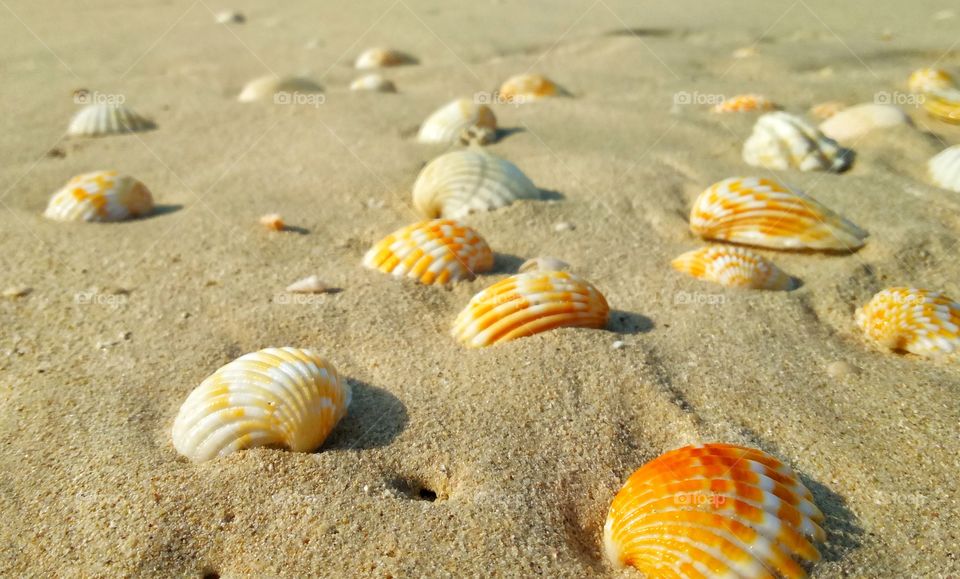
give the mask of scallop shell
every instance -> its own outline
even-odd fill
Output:
[[[926,94],[923,101],[923,105],[928,114],[941,121],[954,124],[960,124],[960,90],[956,89],[950,89]]]
[[[96,103],[84,107],[74,115],[67,129],[67,135],[74,136],[94,137],[133,132],[140,132],[157,128],[153,122],[141,116],[131,109],[121,104]]]
[[[475,212],[489,211],[509,205],[518,199],[540,199],[541,192],[522,171],[510,162],[483,151],[471,149],[449,152],[431,161],[420,173],[413,187],[413,204],[425,216],[431,218],[439,217],[460,218]]]
[[[370,48],[359,55],[355,62],[355,68],[364,70],[398,66],[406,64],[413,64],[417,61],[407,54],[394,50],[382,48]]]
[[[561,327],[603,328],[607,323],[609,308],[603,295],[590,283],[568,272],[548,271],[533,271],[512,276],[489,287],[474,296],[453,324],[452,335],[467,347],[483,347]]]
[[[173,425],[173,443],[178,452],[196,462],[201,462],[239,450],[255,447],[281,447],[297,452],[309,452],[319,447],[346,412],[351,400],[350,384],[340,378],[334,368],[317,354],[309,350],[286,347],[265,349],[245,355],[223,366],[193,390],[182,405]]]
[[[464,134],[471,129],[483,129],[489,134],[496,134],[497,124],[494,113],[488,106],[476,103],[469,99],[457,99],[444,106],[429,116],[419,129],[417,140],[422,143],[435,143],[450,144],[460,142]]]
[[[856,321],[867,337],[890,350],[907,352],[926,357],[935,357],[952,354],[960,350],[960,303],[938,292],[921,289],[898,287],[886,289],[878,293],[866,304],[856,311]]]
[[[899,108],[892,105],[867,103],[850,107],[839,112],[822,123],[819,127],[820,131],[828,137],[837,141],[848,141],[855,140],[874,130],[894,127],[900,125],[911,125],[910,118]]]
[[[498,91],[499,100],[512,104],[519,104],[543,99],[548,97],[563,96],[567,94],[565,90],[551,80],[539,74],[524,73],[513,76],[506,80],[500,87]]]
[[[928,167],[930,175],[934,183],[939,186],[952,191],[960,192],[960,145],[955,145],[946,149],[935,156],[928,162]]]
[[[703,192],[696,200],[690,214],[690,226],[693,233],[704,238],[777,249],[803,249],[849,251],[863,246],[868,233],[803,193],[791,191],[773,180],[751,177],[734,177],[715,183]]]
[[[796,287],[795,280],[783,272],[774,264],[756,253],[740,247],[719,247],[706,247],[685,253],[673,260],[671,264],[674,269],[700,279],[714,282],[727,287],[789,291]]]
[[[60,221],[110,222],[148,215],[155,208],[151,193],[143,183],[128,175],[121,175],[116,170],[85,173],[74,177],[53,195],[44,213],[47,218]]]
[[[437,219],[413,224],[394,232],[372,247],[365,255],[363,261],[364,266],[400,277],[408,277],[427,285],[434,284],[444,284],[459,280],[473,280],[476,274],[492,269],[495,257],[486,242],[475,230],[452,219]]]
[[[950,74],[942,69],[930,68],[922,68],[911,73],[908,82],[909,89],[915,93],[927,93],[954,88],[954,81]]]
[[[349,87],[351,91],[360,91],[387,92],[392,93],[396,92],[396,86],[392,81],[385,78],[381,75],[377,73],[370,73],[354,80]]]
[[[781,170],[796,168],[803,171],[822,170],[841,172],[847,169],[852,162],[852,152],[841,148],[836,142],[821,133],[802,118],[780,111],[765,114],[759,118],[743,148],[743,158],[749,165]]]
[[[322,92],[322,87],[311,80],[301,77],[278,77],[274,75],[267,75],[248,82],[236,99],[241,102],[251,102],[272,99],[277,93],[317,93]]]
[[[776,104],[761,95],[753,94],[743,94],[726,99],[712,108],[712,112],[719,113],[741,112],[772,111],[778,108]]]
[[[817,562],[821,556],[814,543],[825,541],[826,535],[821,525],[825,517],[814,503],[812,495],[789,466],[760,450],[726,444],[708,444],[701,446],[689,446],[668,452],[644,465],[632,474],[613,500],[603,529],[603,542],[607,557],[616,567],[633,566],[649,577],[769,577],[802,578],[807,576],[801,564]]]

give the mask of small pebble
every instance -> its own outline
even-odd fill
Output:
[[[231,24],[229,23],[241,24],[246,21],[245,17],[241,12],[234,10],[225,10],[216,14],[215,18],[217,23],[222,24]]]
[[[624,349],[626,345],[624,341],[617,340],[612,343],[612,348],[616,350]]]
[[[273,213],[261,216],[259,220],[260,224],[273,231],[283,231],[285,228],[285,224],[282,217],[278,214]]]
[[[757,55],[757,50],[752,46],[735,49],[732,54],[733,58],[742,59],[752,57]]]
[[[826,370],[828,375],[834,378],[842,378],[858,374],[860,370],[856,366],[844,361],[835,361],[827,365]]]
[[[5,289],[2,294],[4,298],[11,298],[11,299],[23,297],[27,295],[32,292],[32,288],[25,286],[14,286]]]
[[[559,222],[554,225],[554,231],[559,232],[571,231],[575,229],[575,224],[568,222]]]

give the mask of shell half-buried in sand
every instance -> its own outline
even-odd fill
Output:
[[[474,140],[479,144],[487,144],[495,140],[497,129],[497,122],[493,111],[486,105],[477,103],[470,99],[462,98],[453,101],[442,107],[429,116],[420,127],[417,137],[418,142],[432,144],[448,144],[463,143]],[[478,139],[472,139],[469,135],[477,135]]]
[[[734,177],[718,182],[706,189],[695,201],[690,216],[690,226],[693,233],[702,238],[776,249],[801,250],[851,251],[863,246],[869,234],[846,219],[830,210],[809,196],[788,189],[773,180],[753,177]]]
[[[359,55],[355,62],[355,68],[365,70],[398,66],[416,63],[416,59],[407,54],[397,50],[375,47],[366,50]]]
[[[145,131],[157,128],[154,123],[122,104],[96,103],[84,107],[73,116],[67,130],[67,135],[77,137],[94,137]]]
[[[823,134],[832,139],[845,142],[854,141],[873,131],[911,124],[910,118],[898,107],[886,104],[864,103],[841,110],[819,125],[819,129]]]
[[[498,91],[498,101],[510,104],[520,104],[557,96],[569,96],[566,91],[550,79],[540,74],[522,73],[511,77],[502,83]]]
[[[603,295],[589,282],[571,273],[554,271],[534,271],[518,274],[494,284],[474,296],[453,324],[452,335],[467,347],[483,347],[535,334],[556,328],[567,327],[603,328],[607,323],[609,308]]]
[[[960,303],[938,292],[921,289],[899,287],[886,289],[878,293],[866,304],[857,310],[855,317],[857,323],[868,338],[885,348],[896,351],[907,352],[926,357],[936,357],[953,354],[960,351]]]
[[[112,222],[149,215],[155,209],[152,195],[145,185],[135,178],[111,170],[92,172],[75,176],[52,196],[44,213],[45,217],[58,221],[103,222]]]
[[[766,112],[775,110],[779,107],[773,102],[761,95],[755,94],[744,94],[725,99],[722,102],[714,106],[711,110],[716,113],[751,112]]]
[[[424,284],[446,284],[454,281],[475,279],[476,274],[492,269],[495,257],[486,242],[475,230],[452,219],[438,219],[414,224],[392,233],[372,247],[364,256],[363,265],[368,268],[378,270],[396,277],[408,277]]]
[[[340,419],[345,415],[351,400],[351,389],[330,364],[310,350],[286,347],[270,348],[247,354],[223,366],[194,389],[183,404],[175,420],[172,432],[173,443],[178,452],[197,463],[252,447],[277,447],[299,452],[309,452],[320,446]]]
[[[396,92],[396,88],[395,84],[378,73],[371,73],[362,76],[354,80],[349,87],[351,91],[366,91],[373,92],[392,93]]]
[[[322,87],[318,84],[309,79],[301,77],[280,77],[273,75],[267,75],[253,80],[247,83],[236,99],[241,102],[251,102],[269,100],[282,104],[290,104],[277,97],[291,95],[289,102],[293,102],[292,95],[301,94],[313,94],[322,92]]]
[[[696,278],[720,284],[728,287],[788,291],[796,287],[796,281],[782,271],[774,264],[756,253],[740,247],[722,246],[713,246],[695,250],[682,254],[671,262],[673,268]]]
[[[752,133],[743,146],[742,155],[745,162],[752,166],[764,167],[769,169],[784,170],[794,168],[803,171],[819,170],[841,172],[849,168],[853,161],[853,152],[842,148],[833,140],[824,135],[816,128],[803,119],[785,112],[778,111],[765,114],[757,120]]]
[[[949,147],[932,158],[928,163],[928,168],[931,179],[936,185],[955,192],[960,192],[960,144]]]
[[[603,543],[608,560],[618,567],[632,566],[651,577],[697,577],[802,578],[807,576],[802,565],[817,562],[821,556],[814,543],[826,540],[826,533],[821,527],[824,517],[810,493],[790,467],[763,451],[729,444],[707,444],[702,446],[689,446],[668,452],[647,463],[632,474],[612,501],[603,530]]]

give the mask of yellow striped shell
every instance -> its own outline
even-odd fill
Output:
[[[883,290],[875,295],[869,302],[856,311],[855,320],[867,337],[885,348],[896,351],[904,351],[926,357],[935,357],[953,354],[960,350],[960,303],[938,292],[913,288],[897,287]]]
[[[777,109],[777,105],[762,95],[754,94],[744,94],[725,99],[711,109],[716,113],[771,111]]]
[[[774,264],[756,253],[740,247],[714,246],[691,251],[683,254],[670,262],[673,268],[696,278],[717,283],[729,287],[775,290],[790,290],[796,287],[795,280],[783,272]]]
[[[852,155],[850,151],[843,149],[833,140],[824,135],[814,127],[801,118],[781,111],[764,114],[758,119],[751,135],[744,144],[742,153],[744,161],[750,165],[780,170],[794,168],[804,171],[821,170],[841,172],[847,169],[852,162]]]
[[[351,91],[389,92],[390,93],[396,92],[396,87],[394,83],[377,73],[370,73],[354,80],[349,87]]]
[[[397,66],[416,63],[415,59],[404,53],[395,50],[382,48],[369,48],[359,55],[355,62],[355,68],[363,70],[373,69]]]
[[[819,130],[826,136],[837,141],[853,141],[874,130],[889,128],[900,125],[907,125],[911,124],[910,118],[899,108],[893,105],[869,103],[864,103],[847,108],[837,113],[819,125]]]
[[[470,140],[468,135],[470,130],[487,135],[487,140],[478,144],[486,144],[492,141],[496,134],[497,128],[496,118],[492,110],[484,104],[478,104],[469,99],[457,99],[440,108],[428,117],[421,126],[418,133],[417,140],[422,143],[454,144]]]
[[[475,230],[452,219],[438,219],[416,223],[392,233],[372,247],[364,256],[363,266],[399,277],[408,277],[425,284],[444,284],[459,280],[473,280],[476,274],[493,269],[494,256],[486,242]]]
[[[955,87],[953,79],[949,73],[941,69],[931,68],[922,68],[911,73],[908,82],[909,89],[913,92],[923,94],[953,88]]]
[[[960,124],[960,89],[948,89],[935,92],[927,93],[924,98],[923,105],[925,110],[928,114],[941,121],[954,124]]]
[[[566,95],[566,91],[551,80],[542,75],[529,73],[514,75],[503,82],[498,91],[499,100],[512,104],[519,104],[543,99],[549,97]]]
[[[178,452],[198,463],[239,450],[256,447],[278,447],[297,452],[309,452],[319,447],[346,412],[351,400],[350,384],[340,378],[334,368],[313,351],[289,347],[269,348],[247,354],[223,366],[193,390],[182,405],[174,423],[172,433],[173,443]]]
[[[271,74],[253,80],[247,83],[236,99],[241,102],[252,102],[273,99],[275,95],[283,93],[296,94],[322,93],[322,87],[309,79],[300,77],[280,77]]]
[[[475,212],[489,211],[509,205],[518,199],[539,199],[541,195],[539,190],[523,172],[510,162],[483,151],[471,149],[449,152],[433,160],[420,172],[413,188],[413,204],[425,216],[431,218],[439,217],[460,218]]]
[[[454,322],[452,334],[458,341],[469,347],[483,347],[561,327],[603,328],[607,323],[609,308],[603,295],[590,283],[571,273],[560,271],[533,271],[518,274],[498,282],[475,295]]]
[[[779,577],[797,579],[807,577],[801,563],[814,563],[821,557],[813,542],[824,542],[827,536],[821,526],[825,517],[813,501],[813,497],[791,468],[763,451],[729,444],[707,444],[702,446],[689,446],[668,452],[644,465],[632,474],[612,501],[603,530],[603,544],[608,560],[617,567],[633,566],[650,578],[662,577],[699,579],[718,577],[768,578]]]
[[[690,214],[690,230],[703,238],[777,249],[802,249],[847,251],[862,247],[868,234],[855,225],[803,193],[791,191],[773,180],[751,177],[734,177],[715,183],[703,192],[696,200]]]
[[[932,158],[928,163],[928,168],[930,176],[934,183],[942,188],[957,192],[960,192],[960,144],[949,147]]]
[[[128,175],[122,175],[115,171],[97,171],[75,176],[52,196],[44,213],[47,218],[60,221],[109,222],[148,215],[154,210],[154,203],[150,192],[143,183]]]
[[[140,132],[156,128],[155,124],[124,105],[108,103],[96,103],[84,107],[74,115],[67,129],[67,135],[74,136],[94,137],[131,132]]]

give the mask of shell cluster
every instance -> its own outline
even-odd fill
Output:
[[[931,159],[928,163],[928,168],[930,176],[934,183],[939,186],[952,191],[960,192],[960,145],[955,145],[942,151]]]
[[[276,95],[283,93],[317,93],[322,92],[322,87],[308,78],[290,76],[286,77],[279,77],[271,74],[253,80],[246,84],[236,99],[241,102],[252,102],[272,99]]]
[[[820,124],[819,129],[826,136],[837,141],[853,141],[874,130],[882,129],[911,124],[910,118],[898,107],[884,104],[865,103],[844,109],[843,109]]]
[[[748,165],[780,170],[794,168],[803,171],[822,170],[836,172],[846,171],[852,163],[853,156],[852,151],[841,148],[834,140],[827,137],[803,119],[785,112],[778,111],[765,114],[758,119],[751,135],[744,144],[742,154],[744,160]]]
[[[907,352],[926,357],[936,357],[960,352],[960,304],[939,292],[913,288],[897,287],[883,290],[877,294],[866,304],[857,310],[855,320],[867,337],[883,347],[895,351]]]
[[[511,77],[502,83],[497,92],[499,100],[512,104],[520,104],[557,96],[566,96],[567,92],[553,81],[541,74],[523,73]]]
[[[742,94],[726,99],[712,108],[712,112],[719,113],[743,112],[772,111],[778,108],[776,104],[765,97],[757,94]]]
[[[72,118],[67,130],[67,135],[77,137],[94,137],[133,132],[140,132],[157,128],[154,123],[122,104],[102,103],[94,103],[86,106],[77,112]]]
[[[495,140],[497,129],[497,120],[492,110],[486,105],[477,103],[470,99],[463,98],[455,100],[442,107],[429,116],[420,127],[417,138],[420,143],[437,144],[471,143],[482,144],[487,144]]]
[[[143,183],[133,177],[111,171],[96,171],[75,176],[52,196],[44,213],[45,217],[58,221],[104,222],[120,221],[131,218],[146,216],[154,210],[154,203],[151,193]]]
[[[756,253],[740,247],[714,246],[691,251],[683,254],[671,262],[672,268],[697,278],[729,287],[774,290],[790,290],[796,288],[796,281],[782,271],[774,264]]]

